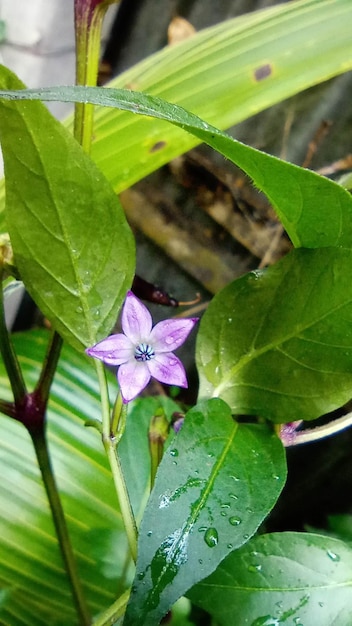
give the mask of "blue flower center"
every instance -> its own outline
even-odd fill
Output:
[[[136,360],[141,362],[148,361],[155,357],[155,353],[151,345],[144,343],[140,343],[135,349],[134,356]]]

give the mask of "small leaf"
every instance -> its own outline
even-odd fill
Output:
[[[201,380],[200,397],[218,396],[224,399],[236,413],[262,416],[281,423],[301,419],[313,419],[340,406],[351,398],[352,380],[352,295],[350,275],[352,260],[352,250],[327,248],[314,250],[299,249],[293,251],[276,265],[264,271],[251,273],[230,284],[213,299],[204,315],[199,329],[197,347],[197,361]]]
[[[140,527],[137,571],[130,603],[126,612],[125,626],[155,626],[174,602],[199,580],[214,570],[223,558],[248,540],[271,509],[278,497],[283,486],[286,474],[284,452],[278,438],[265,426],[239,424],[233,421],[229,407],[221,400],[213,399],[189,410],[184,425],[165,453],[158,471],[155,484]]]
[[[26,287],[41,310],[60,334],[77,349],[91,345],[108,334],[116,320],[119,308],[132,281],[134,270],[134,242],[117,197],[108,182],[70,134],[55,120],[40,102],[10,102],[0,101],[0,136],[4,157],[6,184],[6,217],[17,265]],[[15,76],[3,68],[0,79],[2,87],[20,89],[24,86]]]
[[[346,626],[351,623],[352,607],[351,579],[352,563],[352,548],[341,541],[319,535],[288,532],[270,534],[257,537],[248,542],[245,546],[225,559],[213,574],[192,589],[188,595],[192,601],[209,612],[220,626],[229,626],[229,624],[247,624],[251,626],[278,626],[282,624],[332,626]]]

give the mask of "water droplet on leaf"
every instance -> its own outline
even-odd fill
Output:
[[[335,562],[339,562],[340,560],[340,556],[333,552],[334,551],[328,550],[327,551],[327,555],[331,560]]]
[[[262,567],[262,565],[258,564],[252,564],[248,566],[248,571],[252,573],[256,573],[261,571]]]
[[[211,527],[206,530],[204,537],[204,540],[208,546],[209,547],[215,547],[218,543],[218,533],[216,529],[212,527]]]
[[[236,516],[233,516],[229,518],[229,521],[232,526],[236,526],[240,524],[242,520],[240,518]]]

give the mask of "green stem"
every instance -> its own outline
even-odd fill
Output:
[[[123,473],[122,468],[115,443],[109,435],[108,441],[104,439],[104,447],[106,451],[109,462],[120,507],[122,517],[129,545],[132,558],[136,563],[137,555],[137,529]]]
[[[32,439],[43,481],[50,507],[63,559],[73,594],[73,597],[79,618],[79,622],[80,626],[89,626],[91,620],[88,608],[86,603],[77,569],[76,563],[69,537],[64,514],[49,455],[45,433],[45,425],[40,428],[34,429],[29,431]]]
[[[21,405],[24,401],[27,392],[26,387],[18,361],[11,342],[5,319],[3,295],[3,289],[0,283],[0,348],[1,354],[6,370],[10,383],[14,399],[15,406]]]
[[[75,7],[76,60],[76,85],[92,86],[96,86],[99,61],[102,24],[108,6],[120,0],[87,0],[84,2],[76,0]],[[93,105],[80,103],[75,104],[74,135],[87,153],[90,152],[92,138],[94,109]]]
[[[129,599],[130,591],[128,590],[123,593],[112,605],[93,622],[93,626],[112,626],[125,612],[127,604]]]
[[[136,562],[137,552],[137,529],[135,520],[117,449],[117,443],[122,436],[126,413],[125,407],[119,398],[116,400],[112,420],[110,418],[110,408],[109,397],[104,365],[100,361],[96,361],[96,366],[100,388],[102,408],[102,437],[103,443],[109,462],[125,529],[129,545],[132,558]],[[116,433],[113,429],[112,424],[119,429],[117,438]]]

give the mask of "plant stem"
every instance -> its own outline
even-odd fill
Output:
[[[120,461],[118,454],[117,444],[122,436],[125,422],[125,407],[119,398],[116,400],[113,415],[113,420],[110,419],[110,405],[106,378],[104,366],[102,362],[96,360],[96,366],[100,388],[102,408],[102,438],[104,447],[109,461],[122,517],[129,545],[132,558],[136,563],[137,553],[137,529]],[[117,437],[112,425],[119,430]]]
[[[108,6],[120,0],[75,0],[75,7],[76,60],[76,85],[92,86],[96,86],[100,50],[101,30],[104,17]],[[87,153],[90,152],[92,137],[94,108],[92,104],[77,103],[75,106],[74,135]]]
[[[115,487],[117,494],[123,521],[129,545],[132,558],[136,563],[137,555],[137,529],[124,477],[115,442],[109,436],[108,440],[104,440],[104,445],[110,465]]]
[[[130,591],[128,590],[123,593],[112,605],[93,622],[93,626],[111,626],[124,614],[129,599]]]
[[[352,426],[352,413],[349,413],[328,423],[311,429],[306,429],[292,433],[287,438],[281,435],[281,439],[285,447],[289,447],[307,443],[311,443],[341,432],[347,428]]]
[[[42,403],[46,406],[49,396],[51,386],[55,374],[63,343],[62,339],[58,333],[54,331],[51,336],[46,355],[42,368],[42,370],[35,391],[39,396]]]
[[[45,432],[45,425],[41,427],[33,429],[28,429],[31,436],[49,503],[54,524],[62,556],[70,584],[79,619],[80,626],[89,626],[91,622],[89,611],[87,606],[78,574],[75,557],[72,548],[69,537],[63,509],[52,467],[49,454]]]
[[[0,348],[1,354],[6,370],[10,383],[13,394],[15,406],[21,405],[25,398],[27,392],[26,387],[20,367],[10,339],[9,333],[6,326],[5,315],[4,311],[3,290],[2,285],[0,285]]]

